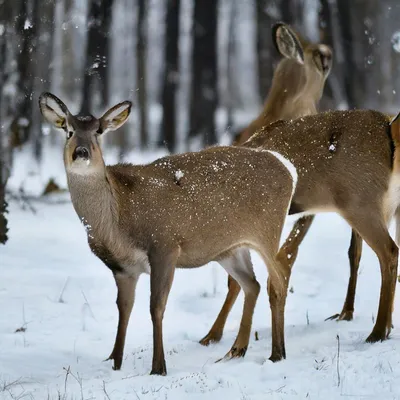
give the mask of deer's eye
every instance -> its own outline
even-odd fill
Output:
[[[74,132],[72,131],[67,131],[67,139],[70,139],[72,136]]]

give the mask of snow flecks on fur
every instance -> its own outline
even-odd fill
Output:
[[[179,169],[180,170],[175,171],[175,179],[178,184],[183,177],[185,175],[184,172]]]
[[[88,238],[94,239],[92,238],[94,238],[91,234],[90,232],[92,231],[92,227],[82,216],[81,221],[87,234]]]
[[[84,115],[79,115],[75,117],[78,120],[84,122],[88,122],[93,120],[94,118],[93,116],[87,115],[88,116]]]

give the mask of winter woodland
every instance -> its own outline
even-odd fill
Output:
[[[62,161],[63,136],[45,124],[38,107],[38,95],[49,90],[65,101],[73,112],[86,111],[98,117],[113,104],[128,99],[134,103],[130,120],[118,131],[107,136],[103,144],[108,162],[147,162],[161,155],[199,149],[212,144],[230,144],[234,135],[259,114],[270,87],[273,71],[280,57],[272,42],[271,25],[280,20],[292,25],[306,40],[328,44],[333,50],[333,64],[320,104],[320,110],[366,108],[396,114],[400,109],[400,0],[0,0],[0,242],[6,245],[0,247],[0,399],[12,399],[215,399],[288,399],[309,398],[400,399],[400,336],[395,328],[391,341],[370,346],[363,341],[375,318],[380,278],[376,256],[367,248],[361,267],[356,319],[350,323],[322,322],[341,306],[348,278],[347,247],[351,229],[337,216],[326,215],[318,219],[300,253],[287,306],[288,359],[275,365],[266,362],[270,335],[267,294],[263,288],[253,324],[260,341],[253,340],[245,360],[213,364],[230,346],[240,320],[241,306],[235,308],[227,328],[226,340],[206,349],[197,344],[218,311],[226,292],[226,275],[214,266],[206,270],[183,272],[176,279],[166,319],[165,332],[170,369],[168,378],[148,377],[152,346],[151,323],[148,313],[148,277],[138,291],[124,372],[112,372],[110,363],[102,363],[112,343],[116,323],[115,288],[106,268],[90,253],[83,230],[69,202]],[[265,267],[254,257],[260,282],[266,282]],[[399,301],[393,316],[396,329],[400,322]],[[286,235],[293,221],[289,218]]]

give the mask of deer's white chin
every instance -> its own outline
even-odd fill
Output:
[[[80,175],[89,175],[93,174],[97,172],[97,170],[92,164],[90,159],[85,159],[79,158],[74,161],[67,167],[68,171],[68,172]]]

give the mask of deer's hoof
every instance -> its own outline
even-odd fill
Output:
[[[339,314],[335,314],[330,317],[326,318],[325,321],[331,320],[342,321],[352,321],[353,319],[353,311],[348,310],[344,310]]]
[[[204,346],[208,346],[213,343],[217,343],[221,340],[222,336],[222,335],[217,334],[210,332],[207,335],[199,341],[200,344]]]

